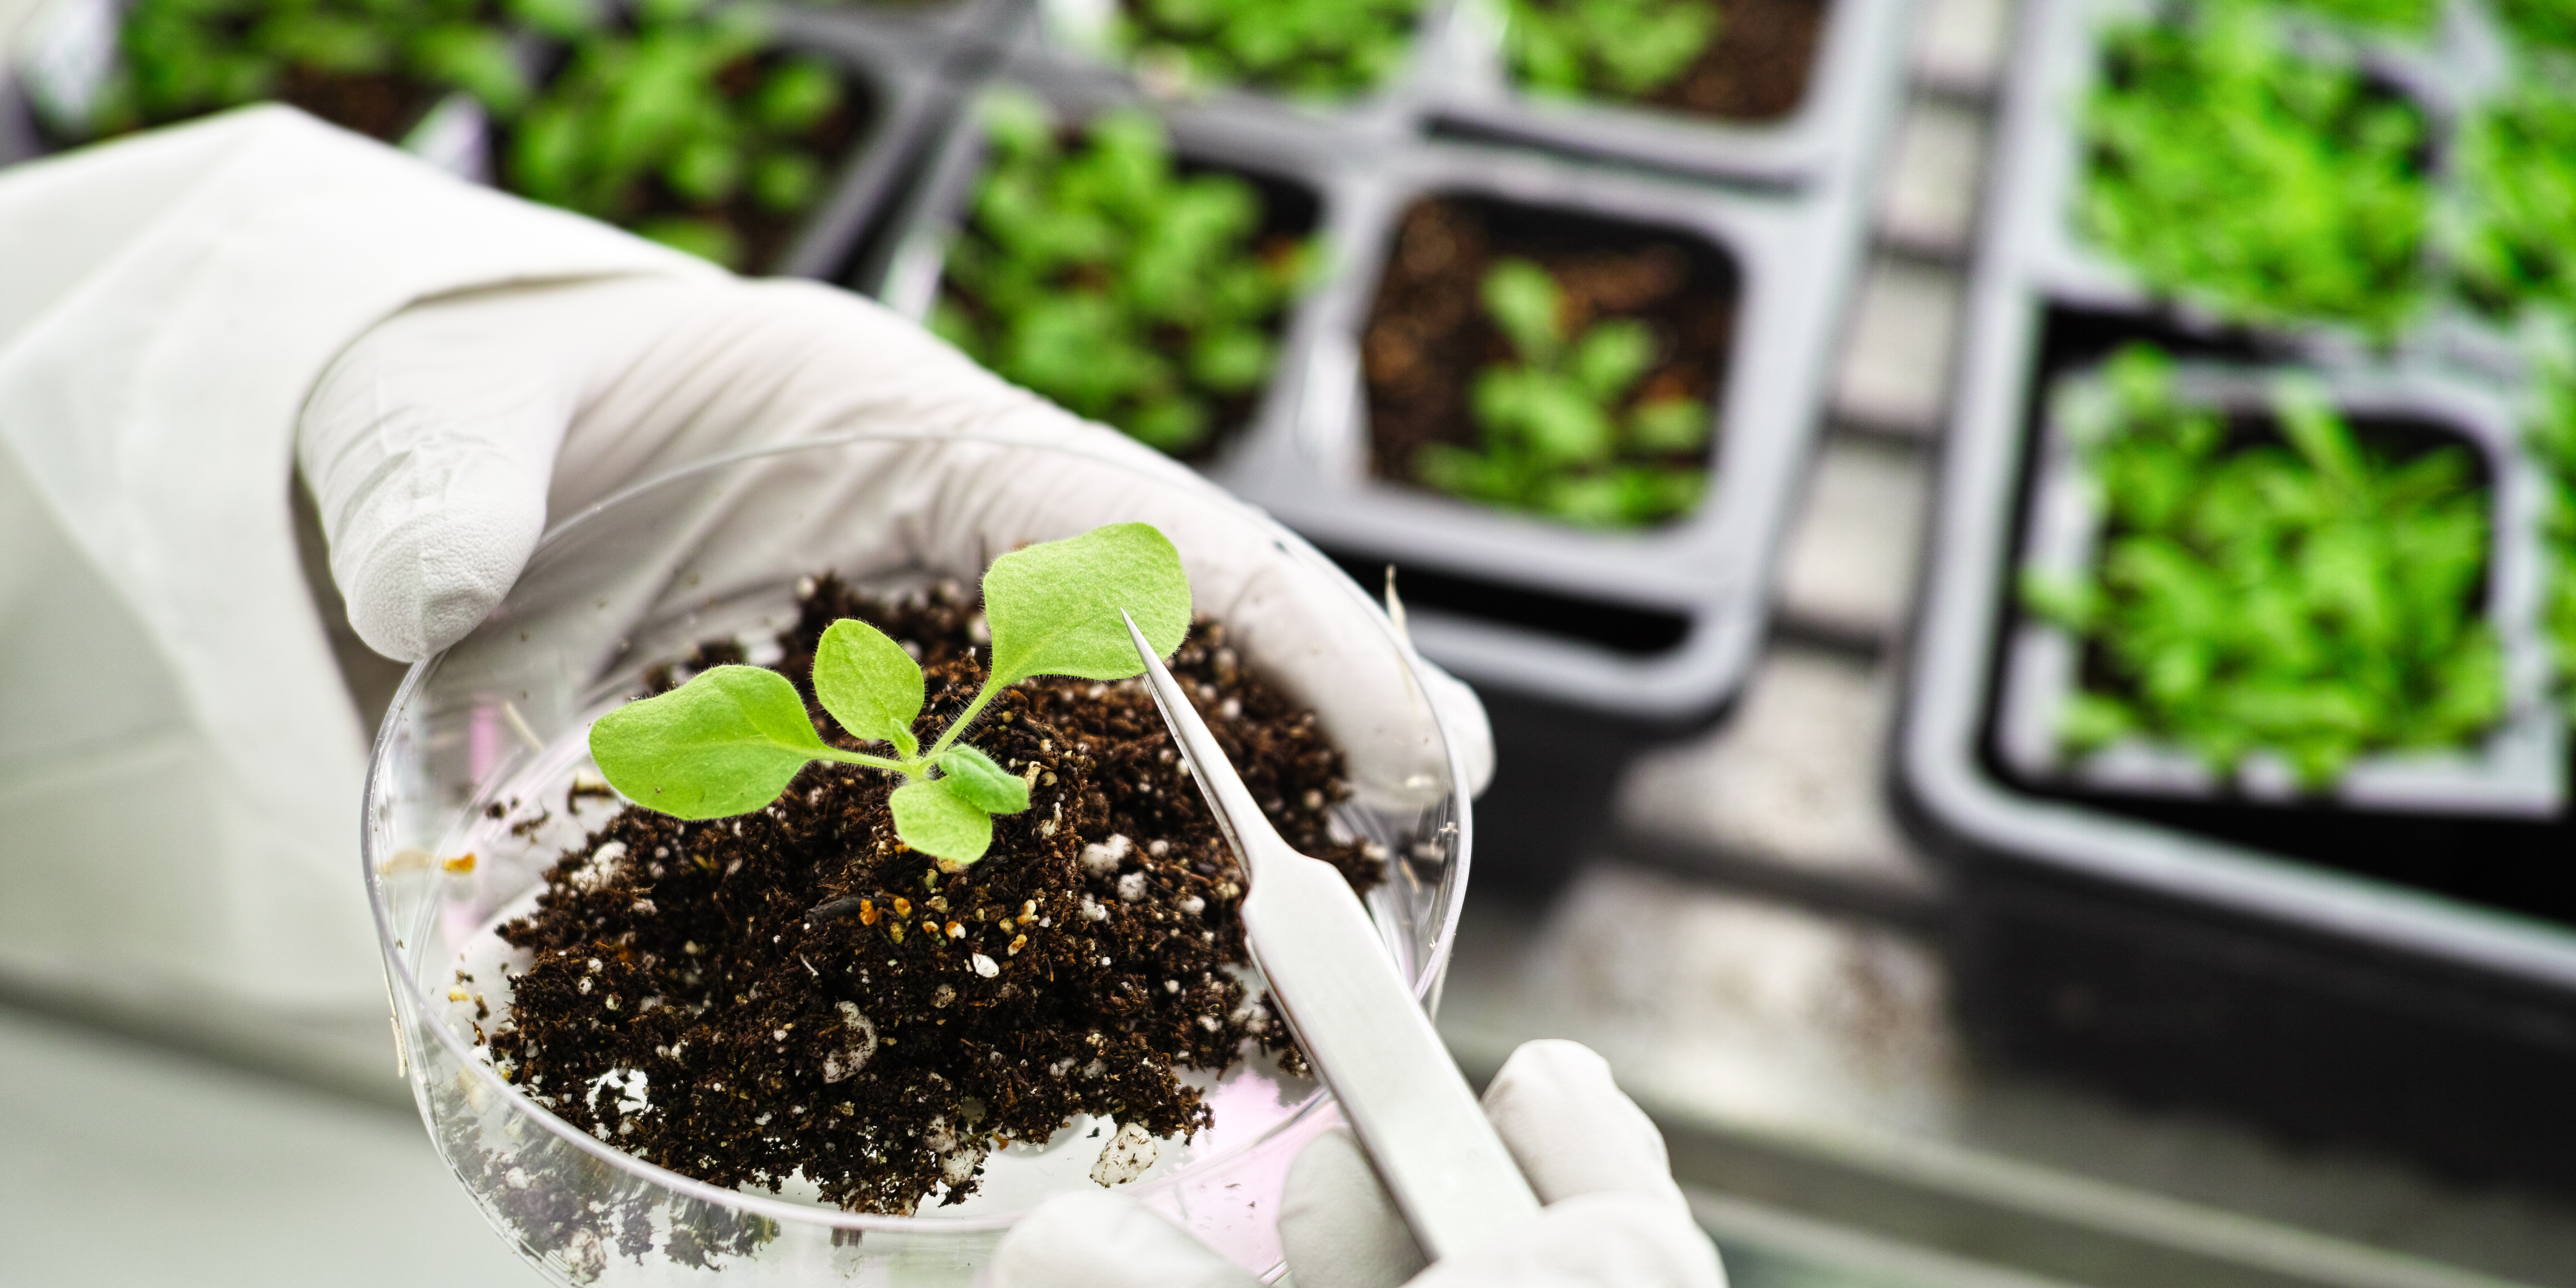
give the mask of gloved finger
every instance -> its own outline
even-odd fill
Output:
[[[1278,1227],[1290,1276],[1302,1288],[1398,1288],[1422,1269],[1427,1261],[1359,1143],[1346,1127],[1321,1133],[1297,1155],[1286,1178]]]
[[[358,636],[382,655],[409,662],[444,648],[479,624],[514,582],[547,521],[547,497],[556,451],[599,354],[630,346],[675,315],[682,292],[706,289],[675,280],[638,278],[483,290],[416,304],[373,328],[341,353],[310,393],[298,425],[297,460],[317,502],[333,570]]]
[[[1409,1288],[1725,1288],[1726,1277],[1716,1249],[1686,1214],[1620,1194],[1592,1193],[1551,1203],[1532,1224],[1493,1244],[1447,1257],[1410,1282]]]
[[[1417,655],[1417,662],[1426,679],[1426,693],[1451,744],[1459,749],[1465,785],[1470,796],[1480,796],[1494,777],[1496,756],[1490,722],[1481,700],[1472,687],[1443,668]]]
[[[1006,1234],[996,1252],[987,1281],[995,1288],[1259,1288],[1257,1278],[1134,1201],[1110,1194],[1077,1193],[1057,1196],[1036,1207]]]
[[[1687,1205],[1671,1175],[1664,1141],[1644,1112],[1618,1088],[1605,1060],[1579,1043],[1554,1038],[1526,1042],[1511,1055],[1482,1098],[1486,1112],[1543,1204],[1586,1195],[1618,1195],[1669,1212],[1687,1212]]]

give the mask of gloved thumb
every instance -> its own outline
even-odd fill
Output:
[[[1102,1192],[1059,1195],[1041,1204],[1016,1224],[999,1245],[987,1282],[994,1288],[1260,1288],[1256,1277],[1132,1200]]]
[[[555,455],[600,357],[664,325],[685,293],[672,291],[667,280],[643,277],[493,288],[417,303],[379,324],[346,348],[316,384],[299,419],[297,462],[315,499],[329,548],[331,573],[349,607],[350,624],[369,647],[390,658],[414,662],[456,642],[481,622],[513,584],[544,528]]]

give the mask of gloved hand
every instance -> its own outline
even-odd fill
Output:
[[[709,275],[628,277],[481,291],[415,304],[361,336],[323,375],[301,415],[297,457],[314,494],[352,626],[379,653],[409,661],[447,647],[479,624],[510,587],[544,526],[640,481],[730,451],[870,430],[1000,434],[1033,443],[1071,445],[1196,494],[1222,494],[1167,458],[1000,381],[915,325],[848,293],[803,282],[747,282]],[[1383,733],[1383,713],[1410,705],[1345,665],[1332,637],[1337,621],[1280,575],[1280,553],[1209,531],[1196,540],[1175,531],[1201,607],[1224,618],[1260,664],[1317,711],[1349,755],[1355,780],[1390,782],[1419,771]],[[970,578],[990,553],[1140,515],[1131,490],[1065,487],[1054,462],[1032,453],[994,467],[987,453],[923,451],[883,464],[903,477],[866,479],[870,509],[899,511],[906,555]],[[1475,787],[1490,775],[1491,747],[1481,708],[1465,685],[1435,673],[1429,694],[1464,752]]]
[[[1486,1112],[1545,1207],[1537,1220],[1503,1240],[1425,1267],[1424,1258],[1353,1136],[1340,1128],[1316,1139],[1291,1165],[1279,1225],[1289,1273],[1299,1288],[1724,1288],[1725,1276],[1715,1248],[1693,1222],[1655,1127],[1616,1086],[1602,1058],[1572,1041],[1544,1040],[1523,1044],[1506,1063],[1483,1097]],[[993,1288],[1255,1288],[1255,1277],[1131,1200],[1105,1193],[1060,1196],[1037,1207],[1004,1238],[989,1276]]]

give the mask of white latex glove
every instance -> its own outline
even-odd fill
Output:
[[[1616,1087],[1605,1061],[1577,1043],[1543,1039],[1523,1045],[1506,1063],[1483,1097],[1487,1114],[1545,1207],[1536,1221],[1491,1245],[1425,1267],[1424,1258],[1354,1138],[1344,1129],[1321,1135],[1292,1164],[1279,1221],[1287,1268],[1298,1288],[1725,1288],[1725,1276],[1715,1248],[1690,1218],[1686,1201],[1671,1178],[1663,1140],[1641,1110]],[[1059,1196],[1031,1211],[1001,1243],[989,1278],[993,1288],[1256,1288],[1257,1278],[1132,1201],[1104,1193]]]
[[[301,417],[297,457],[312,487],[352,626],[379,653],[409,661],[449,646],[479,624],[512,584],[544,526],[629,486],[724,452],[872,430],[983,434],[1080,447],[1198,496],[1223,495],[1181,465],[995,378],[914,324],[847,292],[803,282],[642,276],[472,292],[417,304],[368,331],[320,379]],[[880,535],[879,547],[971,579],[991,552],[1148,513],[1134,487],[1067,487],[1058,461],[1033,453],[994,462],[989,451],[927,449],[880,463],[869,478],[818,479],[802,471],[765,488],[774,496],[825,488],[839,499],[817,541],[858,549],[853,524]],[[1287,577],[1282,552],[1209,524],[1204,532],[1175,531],[1201,610],[1221,616],[1253,659],[1317,712],[1347,753],[1356,784],[1392,784],[1426,769],[1390,714],[1412,705],[1385,669],[1354,678],[1336,634],[1352,627],[1347,608],[1319,602],[1311,576]],[[1471,690],[1432,671],[1431,697],[1479,788],[1492,769],[1490,736]],[[776,548],[777,505],[756,497],[735,503],[743,532],[719,529],[708,540]]]

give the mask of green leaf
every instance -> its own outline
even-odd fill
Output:
[[[1643,404],[1633,412],[1630,427],[1630,441],[1638,450],[1653,453],[1695,453],[1706,447],[1713,431],[1707,404],[1692,398],[1671,398]]]
[[[939,858],[967,864],[981,858],[991,846],[992,823],[989,813],[957,795],[948,779],[908,782],[891,792],[889,804],[898,835],[915,850]]]
[[[1119,613],[1130,613],[1159,656],[1168,656],[1185,639],[1191,619],[1191,591],[1176,548],[1158,530],[1143,522],[1103,526],[1080,536],[1027,547],[996,558],[983,579],[985,610],[992,636],[992,688],[1044,673],[1100,680],[1125,679],[1144,670]]]
[[[1652,364],[1656,343],[1647,325],[1634,319],[1621,318],[1605,321],[1590,328],[1579,341],[1569,363],[1572,376],[1594,397],[1606,402],[1619,401]]]
[[[976,807],[993,814],[1010,814],[1025,811],[1030,805],[1030,791],[1026,780],[1007,772],[987,754],[971,745],[958,744],[942,755],[938,765],[951,792]]]
[[[827,627],[818,644],[813,667],[813,684],[819,702],[847,732],[862,739],[891,742],[906,759],[917,754],[919,745],[910,730],[925,701],[925,680],[918,664],[900,645],[870,624],[856,619],[839,619]]]
[[[595,721],[589,736],[590,753],[611,786],[641,806],[685,819],[704,819],[749,813],[774,802],[804,765],[825,750],[793,685],[774,671],[729,664],[704,671],[677,690],[620,707]]]
[[[1511,258],[1500,261],[1485,277],[1480,292],[1489,315],[1525,361],[1541,365],[1552,363],[1564,344],[1564,334],[1560,318],[1561,294],[1553,278],[1536,263],[1523,259]]]

